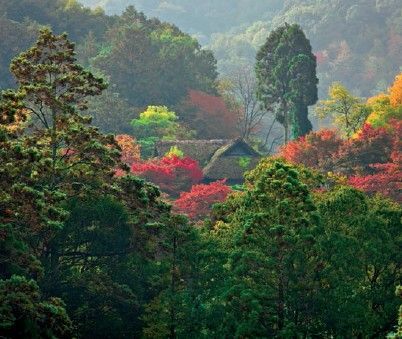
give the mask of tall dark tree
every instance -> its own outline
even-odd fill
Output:
[[[66,35],[54,35],[49,29],[42,29],[38,39],[34,46],[14,59],[11,65],[11,70],[17,80],[18,88],[8,94],[22,101],[21,107],[28,115],[28,132],[24,136],[29,145],[40,144],[46,160],[40,170],[41,184],[49,187],[50,190],[61,189],[71,192],[83,188],[87,190],[93,186],[95,181],[99,185],[110,182],[114,169],[119,161],[119,153],[116,148],[110,147],[114,142],[113,137],[103,135],[95,128],[90,125],[91,119],[83,114],[87,107],[87,97],[99,95],[107,87],[103,80],[97,77],[77,64],[74,49],[74,44],[68,40]]]
[[[17,80],[18,88],[3,93],[0,108],[0,295],[9,295],[4,308],[0,307],[0,333],[3,328],[15,336],[36,337],[69,336],[72,327],[61,300],[52,296],[61,297],[79,335],[83,337],[121,337],[140,336],[143,330],[142,313],[145,304],[153,305],[159,294],[170,310],[168,323],[170,334],[178,331],[176,323],[181,316],[176,298],[182,285],[176,272],[181,264],[181,242],[188,236],[184,233],[176,237],[175,229],[178,219],[172,219],[169,206],[159,200],[159,192],[156,187],[132,176],[115,177],[115,169],[120,166],[120,154],[112,137],[103,135],[95,128],[89,125],[90,119],[84,115],[88,98],[100,94],[106,84],[76,63],[74,46],[65,35],[55,35],[47,29],[41,31],[38,41],[30,49],[14,59],[11,69]],[[154,281],[161,271],[165,279]],[[185,218],[179,222],[188,230]],[[163,254],[169,255],[169,260],[163,260]],[[22,306],[18,304],[17,296],[21,299]]]
[[[277,120],[284,126],[285,132],[285,144],[289,140],[291,131],[293,138],[306,134],[313,128],[308,118],[308,106],[314,104],[317,100],[317,89],[318,79],[316,76],[316,59],[312,52],[311,46],[300,26],[286,24],[271,32],[266,42],[261,48],[257,54],[256,72],[258,84],[258,95],[261,102],[267,110],[272,111],[275,115]]]
[[[318,215],[304,177],[311,174],[281,162],[263,161],[255,170],[250,172],[247,183],[249,188],[244,194],[232,197],[221,207],[223,216],[213,227],[227,252],[227,275],[224,288],[220,292],[221,303],[225,308],[223,319],[217,330],[219,337],[224,337],[229,333],[235,337],[249,338],[254,337],[296,337],[306,335],[314,325],[313,315],[315,307],[313,298],[316,288],[312,273],[316,264],[315,236],[319,233]],[[216,313],[221,306],[214,306]]]

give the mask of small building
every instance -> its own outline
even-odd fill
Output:
[[[207,183],[219,180],[226,179],[228,184],[232,185],[237,184],[241,184],[244,180],[243,176],[245,171],[252,169],[256,166],[262,156],[257,152],[241,138],[231,140],[220,139],[212,140],[187,140],[165,141],[159,141],[156,145],[155,152],[155,156],[160,157],[164,156],[172,147],[176,147],[182,151],[184,155],[192,158],[198,161],[203,171],[204,178],[203,182]]]

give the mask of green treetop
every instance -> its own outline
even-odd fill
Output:
[[[328,117],[332,118],[335,124],[348,138],[359,130],[370,113],[370,107],[364,104],[361,99],[352,95],[341,83],[333,83],[328,91],[328,99],[320,101],[316,107],[315,112],[319,118],[323,119]]]
[[[285,144],[289,140],[291,129],[293,137],[297,137],[306,134],[313,128],[308,118],[308,106],[314,104],[317,100],[317,89],[318,79],[316,76],[316,59],[312,52],[312,49],[309,41],[305,36],[300,26],[286,24],[271,32],[265,43],[257,53],[256,72],[258,84],[258,94],[261,102],[267,110],[274,112],[277,120],[284,126],[285,132]]]

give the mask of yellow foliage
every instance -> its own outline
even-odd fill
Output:
[[[398,75],[397,75],[393,84],[389,89],[390,97],[390,102],[392,107],[396,107],[402,105],[402,73]]]
[[[175,112],[169,111],[167,107],[165,106],[148,106],[146,111],[142,112],[140,115],[140,120],[147,121],[172,121],[177,120],[177,116],[176,116]]]
[[[369,98],[367,100],[367,104],[374,108],[372,109],[377,109],[377,107],[382,107],[389,106],[390,104],[390,99],[389,95],[384,93],[381,93],[377,95]]]
[[[183,158],[185,153],[176,146],[172,146],[169,151],[164,155],[167,157],[171,157],[175,156],[179,158]]]
[[[64,10],[68,11],[71,10],[78,10],[82,8],[82,5],[76,0],[66,0],[64,6]]]
[[[335,82],[330,87],[328,93],[328,99],[319,101],[315,109],[315,114],[321,119],[331,117],[336,127],[343,131],[348,138],[359,130],[370,113],[370,107],[362,102],[360,98],[354,96],[340,83]]]
[[[366,123],[368,123],[374,127],[381,127],[385,126],[389,123],[391,119],[402,119],[402,105],[395,107],[391,105],[391,96],[384,93],[381,93],[376,96],[372,97],[367,100],[367,105],[371,108],[372,112],[367,118]]]

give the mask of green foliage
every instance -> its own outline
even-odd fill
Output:
[[[148,106],[147,110],[141,113],[138,119],[134,119],[131,123],[135,137],[140,140],[147,137],[170,138],[174,138],[175,134],[179,129],[179,125],[177,122],[177,117],[175,113],[171,111],[170,112],[166,106]]]
[[[317,196],[317,203],[324,229],[320,239],[321,252],[320,256],[323,268],[319,276],[322,286],[319,292],[317,303],[323,305],[320,317],[325,327],[329,331],[343,337],[368,336],[385,336],[390,329],[398,303],[392,291],[401,279],[401,271],[400,267],[401,255],[399,249],[401,245],[400,230],[401,207],[381,197],[368,198],[362,193],[348,187],[341,187],[330,192]]]
[[[48,300],[42,300],[38,285],[34,280],[29,280],[21,276],[13,275],[10,279],[4,280],[0,280],[0,298],[1,302],[0,313],[0,331],[4,337],[9,338],[25,337],[36,338],[67,338],[71,336],[73,327],[71,322],[64,308],[64,304],[59,298],[51,298]]]
[[[188,139],[193,137],[193,131],[189,131],[177,122],[178,118],[174,112],[168,110],[167,106],[148,106],[147,110],[141,113],[138,119],[132,120],[131,124],[133,128],[133,133],[140,143],[141,147],[142,156],[146,158],[153,156],[155,144],[158,140],[165,140]]]
[[[396,339],[402,336],[402,307],[401,305],[399,309],[398,320],[398,324],[396,328],[396,332],[391,332],[393,333],[388,334],[387,338],[392,339]],[[402,286],[400,285],[398,286],[397,286],[395,294],[399,297],[402,297]]]
[[[92,118],[92,124],[100,129],[103,133],[124,134],[131,134],[132,130],[130,123],[133,119],[137,117],[138,113],[137,109],[129,105],[129,103],[117,93],[107,88],[99,97],[88,99],[88,113]]]
[[[48,293],[62,297],[67,305],[67,309],[79,333],[85,337],[108,337],[118,333],[127,335],[133,332],[138,323],[134,321],[138,314],[138,298],[130,287],[129,281],[122,279],[122,275],[118,268],[119,264],[125,261],[130,252],[130,241],[132,233],[127,209],[113,198],[105,196],[99,198],[71,199],[64,208],[70,212],[63,228],[51,242],[48,247],[53,256],[44,258],[45,274],[42,284]]]
[[[314,111],[321,120],[328,117],[332,118],[336,126],[341,130],[342,130],[347,137],[351,136],[359,130],[360,130],[370,113],[370,108],[366,105],[358,98],[352,95],[344,86],[339,83],[333,83],[329,89],[328,94],[328,99],[320,101]]]
[[[252,158],[246,157],[240,157],[239,160],[239,165],[244,169],[248,169],[251,159]]]
[[[227,276],[224,288],[218,302],[224,305],[224,319],[218,329],[219,333],[234,333],[236,337],[268,337],[267,333],[277,336],[297,335],[312,326],[309,312],[314,312],[314,304],[313,300],[315,285],[309,272],[314,267],[316,258],[315,237],[319,233],[317,212],[307,186],[300,181],[297,169],[280,162],[273,162],[272,165],[258,171],[252,186],[226,203],[219,210],[225,211],[213,228],[227,253]],[[297,321],[293,316],[296,309],[300,311]]]
[[[141,149],[141,157],[145,159],[153,157],[155,154],[155,147],[156,143],[160,140],[158,137],[154,137],[150,136],[152,137],[148,137],[140,139],[138,141],[139,144]]]
[[[312,128],[311,122],[308,119],[308,106],[314,104],[317,100],[317,88],[318,80],[316,76],[316,59],[312,52],[311,46],[309,41],[305,36],[300,26],[286,24],[271,32],[266,41],[257,54],[256,72],[258,84],[258,95],[261,102],[266,109],[274,113],[277,120],[284,126],[285,132],[285,144],[289,139],[289,133],[291,127],[293,137],[296,138],[309,132]]]
[[[311,336],[358,337],[383,336],[390,332],[398,302],[389,287],[396,285],[401,277],[400,263],[400,220],[402,211],[398,205],[379,197],[368,198],[362,193],[348,187],[337,187],[332,190],[322,192],[322,180],[305,168],[289,166],[276,160],[266,160],[249,173],[245,192],[234,193],[224,204],[216,206],[208,233],[210,238],[218,242],[217,251],[222,251],[224,264],[214,273],[226,278],[212,289],[210,314],[224,319],[217,323],[208,319],[209,333],[223,338],[226,334],[249,337],[262,337]],[[320,192],[312,194],[310,190],[321,188]]]
[[[143,14],[138,12],[131,6],[119,18],[116,24],[108,30],[106,43],[109,47],[108,53],[98,54],[93,60],[93,66],[100,69],[109,77],[111,82],[116,85],[118,90],[131,105],[138,107],[143,107],[149,105],[175,105],[185,97],[189,88],[215,93],[216,67],[216,62],[211,52],[201,48],[197,41],[182,32],[175,26],[146,18]]]
[[[38,39],[32,48],[16,57],[11,64],[11,69],[17,81],[18,87],[15,91],[7,92],[9,99],[16,98],[21,101],[21,110],[28,113],[28,120],[32,125],[32,131],[24,136],[27,143],[40,145],[44,158],[40,169],[42,184],[49,186],[50,190],[62,188],[66,190],[90,190],[93,183],[86,186],[86,179],[92,178],[94,173],[98,175],[99,183],[106,184],[112,171],[111,167],[116,166],[119,160],[119,151],[108,146],[114,143],[113,138],[100,134],[96,128],[89,126],[90,119],[81,113],[87,109],[87,97],[98,95],[107,87],[104,81],[83,68],[76,63],[74,47],[65,34],[57,36],[47,29],[42,29]],[[101,180],[101,173],[105,174]]]
[[[177,146],[174,146],[169,149],[169,151],[164,155],[168,157],[175,156],[179,158],[183,158],[184,156],[184,152],[180,150]]]
[[[130,8],[122,17],[107,17],[100,11],[89,11],[74,1],[23,1],[13,4],[0,0],[0,8],[7,16],[0,18],[0,24],[15,43],[15,52],[30,40],[37,24],[12,22],[9,17],[19,20],[28,15],[44,21],[55,20],[59,30],[72,21],[78,33],[95,27],[94,34],[81,41],[81,59],[88,68],[107,61],[137,66],[135,78],[121,78],[127,91],[123,96],[132,96],[132,102],[121,101],[111,91],[95,99],[106,86],[103,79],[77,65],[74,46],[64,35],[54,35],[48,30],[41,30],[38,41],[13,61],[11,68],[17,81],[15,89],[2,92],[0,104],[0,331],[2,336],[40,338],[146,337],[217,338],[240,337],[297,337],[350,338],[383,337],[394,330],[395,314],[400,302],[392,292],[401,280],[401,207],[379,196],[370,197],[350,187],[333,187],[335,183],[302,166],[292,166],[278,159],[263,159],[256,169],[247,174],[245,184],[222,204],[217,204],[204,226],[194,227],[184,217],[171,213],[171,206],[162,201],[158,188],[132,175],[121,175],[120,153],[114,139],[91,127],[85,110],[91,104],[90,113],[103,129],[123,129],[126,122],[138,109],[131,106],[144,83],[150,99],[173,94],[172,103],[185,92],[177,84],[194,85],[213,91],[214,61],[209,52],[202,51],[194,40],[173,26],[149,19]],[[150,145],[161,139],[188,138],[192,134],[181,125],[175,113],[154,105],[132,122],[141,142]],[[291,80],[286,100],[299,110],[313,90],[301,91],[301,84],[308,81],[304,76]],[[289,73],[299,74],[300,68],[309,62],[301,52],[287,64]],[[8,39],[0,58],[7,59],[13,46]],[[182,72],[175,80],[180,65],[195,69],[193,73]],[[292,34],[304,38],[296,26],[287,26]],[[112,24],[104,40],[101,36],[106,29],[103,19]],[[172,84],[176,89],[162,94],[165,84]],[[107,113],[115,108],[120,113],[112,118]],[[156,72],[143,73],[152,63]],[[285,43],[277,52],[289,53]],[[360,12],[356,10],[348,14],[353,18]],[[163,82],[152,77],[162,74]]]

